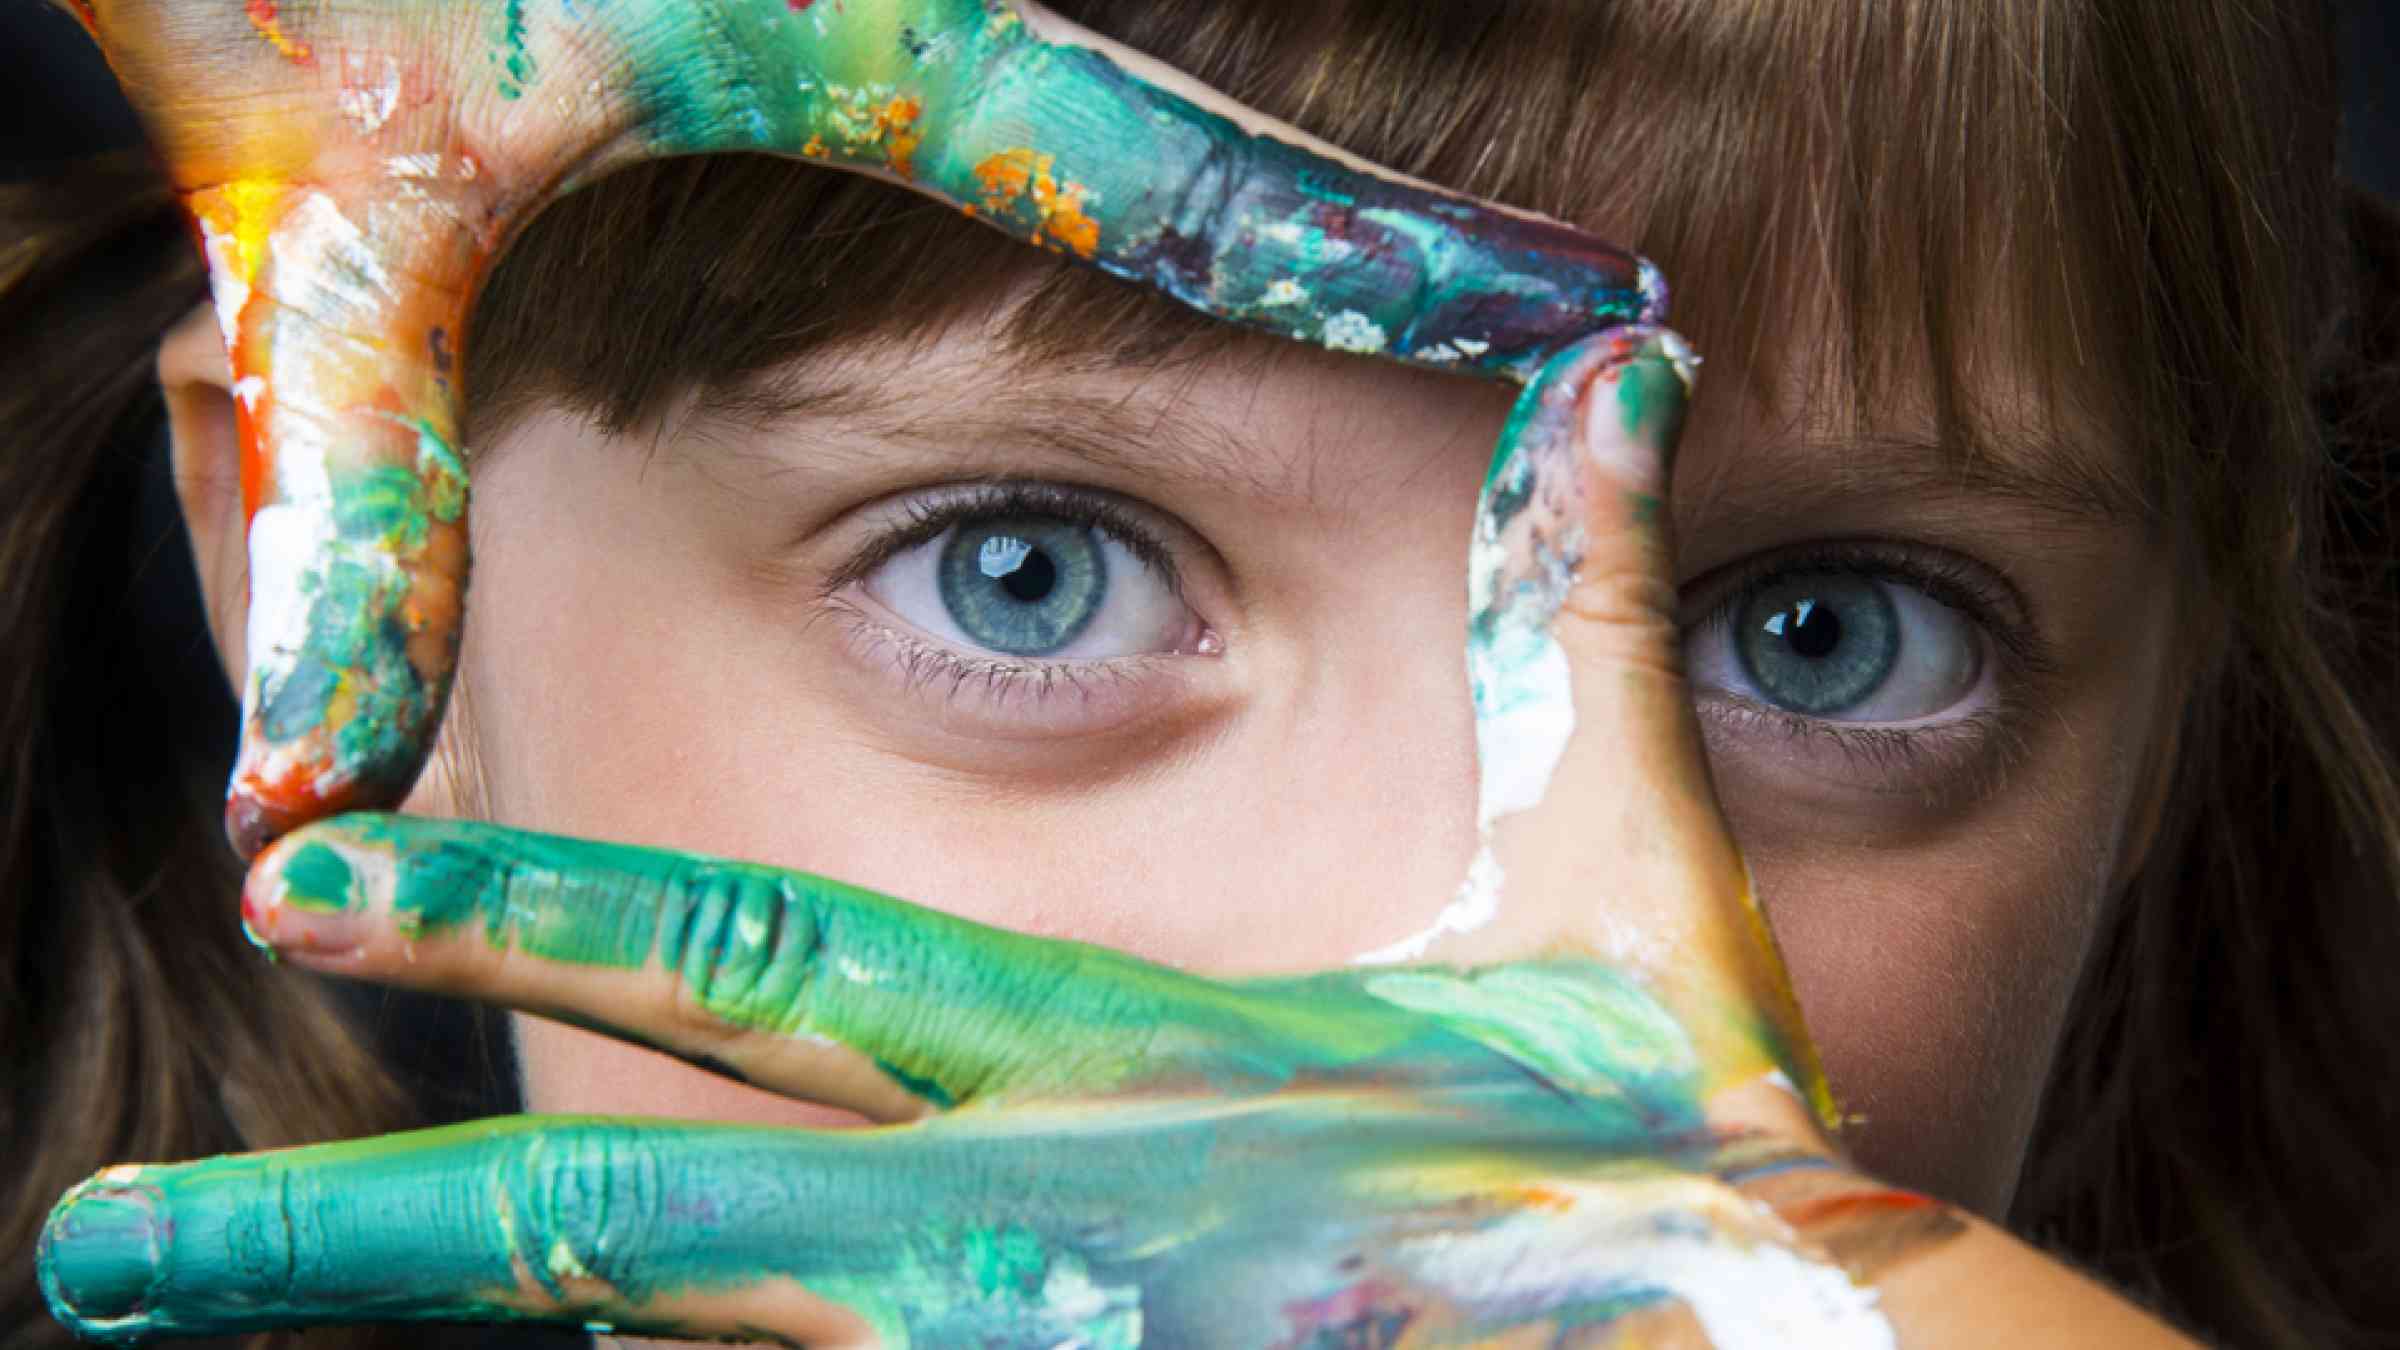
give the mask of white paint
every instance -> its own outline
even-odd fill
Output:
[[[1540,624],[1507,622],[1488,649],[1469,653],[1470,679],[1475,697],[1479,771],[1479,828],[1486,837],[1499,819],[1540,804],[1575,728],[1571,670],[1565,652],[1548,631],[1548,613]]]
[[[1345,310],[1325,319],[1320,339],[1323,345],[1333,350],[1362,354],[1380,354],[1388,345],[1385,330],[1366,315],[1356,310]]]
[[[387,55],[381,57],[382,69],[377,73],[368,66],[371,58],[363,53],[345,52],[342,58],[342,87],[336,95],[336,108],[361,136],[372,136],[383,128],[397,108],[400,94],[401,72],[396,60]]]
[[[1264,307],[1277,307],[1305,303],[1311,296],[1307,288],[1288,278],[1278,278],[1268,285],[1260,302]]]
[[[1482,841],[1456,894],[1443,908],[1429,927],[1391,944],[1354,957],[1353,965],[1380,965],[1404,963],[1422,959],[1435,941],[1447,934],[1463,934],[1479,929],[1497,916],[1502,871],[1487,838]]]
[[[1716,1350],[1834,1350],[1892,1350],[1898,1342],[1873,1289],[1859,1284],[1837,1265],[1802,1252],[1800,1237],[1767,1209],[1707,1177],[1667,1174],[1648,1181],[1630,1178],[1567,1187],[1575,1199],[1568,1211],[1513,1218],[1471,1233],[1436,1236],[1410,1245],[1409,1261],[1438,1287],[1472,1292],[1472,1302],[1522,1311],[1565,1301],[1653,1293],[1675,1299],[1691,1312]]]
[[[441,177],[442,158],[439,154],[428,152],[389,157],[385,161],[386,176],[403,179],[437,179]]]
[[[1575,728],[1571,669],[1564,651],[1550,634],[1550,622],[1562,604],[1585,549],[1580,521],[1560,518],[1578,507],[1571,492],[1565,508],[1537,483],[1538,498],[1510,522],[1506,536],[1489,520],[1489,491],[1479,507],[1469,554],[1470,613],[1495,618],[1490,642],[1469,641],[1467,655],[1469,684],[1476,715],[1478,771],[1477,850],[1459,890],[1427,929],[1353,958],[1354,964],[1385,964],[1422,959],[1442,936],[1476,931],[1496,918],[1505,873],[1491,847],[1497,821],[1540,804]],[[1537,470],[1522,462],[1504,471],[1516,482]]]
[[[266,382],[263,376],[252,374],[234,381],[233,391],[246,410],[256,413],[258,400],[266,391]]]
[[[250,297],[250,288],[242,276],[238,243],[234,237],[216,230],[202,217],[199,224],[209,270],[211,293],[221,335],[228,353],[235,348],[239,334],[239,318]]]
[[[305,579],[334,533],[327,497],[278,500],[262,506],[253,518],[249,532],[250,594],[245,634],[245,654],[250,672],[248,686],[254,696],[270,685],[281,685],[306,640],[308,608]]]
[[[310,192],[297,203],[275,231],[274,244],[281,301],[323,321],[337,322],[336,316],[355,316],[364,331],[372,331],[370,320],[398,297],[393,281],[361,227],[344,213],[338,203],[322,192]]]

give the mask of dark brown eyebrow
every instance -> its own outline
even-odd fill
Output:
[[[1104,395],[1066,387],[1055,377],[1013,381],[980,374],[974,399],[917,397],[883,379],[831,380],[768,384],[705,396],[693,408],[697,417],[769,437],[786,436],[811,423],[838,419],[870,440],[951,454],[963,459],[996,458],[1012,451],[1045,450],[1083,463],[1103,475],[1129,481],[1164,481],[1212,494],[1299,503],[1322,502],[1325,485],[1305,459],[1239,434],[1174,397],[1145,398],[1135,394]]]
[[[1812,505],[1851,497],[1922,498],[2005,503],[2030,520],[2064,526],[2153,527],[2161,515],[2116,456],[2052,437],[2011,432],[1992,435],[1966,446],[1914,436],[1869,435],[1827,439],[1797,438],[1788,454],[1746,454],[1708,481],[1682,485],[1682,505],[1687,512],[1707,504],[1711,524],[1739,527],[1746,518],[1808,510]],[[1723,481],[1730,472],[1741,475],[1738,486]]]
[[[1011,451],[1046,450],[1123,481],[1172,483],[1186,489],[1250,499],[1323,505],[1334,490],[1301,454],[1244,437],[1175,396],[1103,395],[1075,388],[1053,375],[1017,374],[1002,365],[972,370],[975,397],[925,397],[883,377],[786,379],[709,394],[695,410],[760,435],[785,436],[814,421],[839,420],[874,440],[976,459],[1001,459]],[[1908,434],[1798,435],[1783,454],[1747,454],[1725,460],[1719,474],[1739,474],[1738,488],[1718,479],[1680,484],[1683,512],[1707,511],[1711,524],[1738,527],[1745,518],[1807,510],[1813,504],[1854,497],[1923,497],[2008,503],[2022,516],[2063,526],[2151,527],[2160,514],[2134,481],[2123,456],[2028,429],[1986,426],[1966,445]]]

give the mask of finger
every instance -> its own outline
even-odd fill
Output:
[[[113,1168],[68,1192],[46,1221],[35,1262],[52,1314],[83,1337],[116,1342],[368,1321],[529,1321],[655,1334],[813,1345],[1235,1345],[1355,1343],[1363,1326],[1541,1330],[1554,1339],[1562,1317],[1592,1333],[1651,1298],[1682,1299],[1724,1343],[1852,1345],[1879,1323],[1844,1271],[1819,1257],[1743,1263],[1729,1284],[1723,1252],[1785,1248],[1792,1234],[1774,1214],[1716,1183],[1585,1137],[1544,1134],[1516,1112],[1411,1111],[1384,1098],[1300,1097],[1263,1111],[1189,1105],[961,1118],[901,1131],[814,1133],[674,1122],[518,1116],[378,1139],[171,1166]],[[1544,1247],[1575,1254],[1570,1262],[1525,1259]]]
[[[1158,83],[1166,73],[1059,21],[973,0],[896,0],[796,7],[779,0],[601,6],[492,0],[452,5],[429,27],[421,0],[283,9],[174,0],[97,0],[83,11],[151,125],[201,227],[241,401],[253,587],[242,747],[227,800],[228,834],[244,857],[307,819],[399,800],[419,769],[451,681],[467,558],[456,368],[469,299],[504,238],[565,186],[635,160],[675,154],[767,150],[897,179],[1028,241],[1077,257],[1225,319],[1339,349],[1522,379],[1559,342],[1599,325],[1663,313],[1664,284],[1641,260],[1572,229],[1441,192],[1364,165],[1255,114],[1237,121]]]
[[[244,920],[260,942],[313,968],[504,1003],[610,1031],[770,1088],[894,1121],[994,1096],[1089,1095],[1172,1085],[1221,1092],[1264,1089],[1315,1072],[1442,1041],[1431,1017],[1346,989],[1293,994],[1214,983],[1104,949],[1004,932],[804,873],[654,850],[523,833],[474,823],[357,815],[323,823],[280,841],[254,868],[245,891]]]
[[[49,1217],[36,1259],[53,1315],[80,1335],[109,1342],[371,1321],[535,1321],[699,1338],[770,1337],[789,1345],[909,1344],[910,1331],[976,1311],[972,1231],[1039,1244],[1039,1197],[1009,1167],[977,1166],[965,1149],[916,1132],[887,1135],[579,1118],[512,1117],[411,1134],[173,1166],[112,1168],[69,1192]],[[1043,1308],[1032,1297],[986,1322],[985,1331],[1043,1331]]]
[[[1472,563],[1469,668],[1477,715],[1483,854],[1449,928],[1469,934],[1436,947],[1440,924],[1419,943],[1450,959],[1492,959],[1561,943],[1641,975],[1677,1011],[1722,1082],[1782,1071],[1827,1116],[1831,1101],[1744,866],[1716,803],[1682,665],[1664,494],[1697,362],[1673,332],[1638,324],[1603,334],[1563,351],[1525,391],[1504,433],[1478,511]],[[1480,938],[1469,921],[1505,904],[1511,921]]]

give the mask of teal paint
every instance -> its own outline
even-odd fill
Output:
[[[260,864],[266,887],[296,910],[386,922],[420,942],[471,939],[535,960],[673,976],[686,997],[731,1029],[794,1037],[827,1037],[873,1061],[898,1086],[935,1107],[1105,1092],[1127,1094],[1198,1082],[1232,1094],[1368,1067],[1391,1080],[1441,1086],[1503,1054],[1511,1064],[1592,1097],[1579,1108],[1653,1121],[1690,1113],[1696,1072],[1687,1048],[1665,1052],[1674,1031],[1640,987],[1588,961],[1475,973],[1439,969],[1225,983],[1207,980],[1094,946],[1036,938],[978,924],[828,879],[755,864],[523,832],[472,822],[354,814],[295,835]],[[1569,1045],[1499,1044],[1474,1029],[1507,1020],[1465,1015],[1472,1007],[1541,1013],[1619,1047],[1615,1085]]]
[[[448,342],[501,243],[560,192],[633,161],[692,153],[767,152],[893,177],[1019,239],[1154,289],[1226,322],[1329,348],[1522,382],[1553,351],[1595,329],[1663,318],[1667,292],[1654,267],[1588,234],[1359,171],[1240,127],[1080,46],[1046,40],[1004,0],[608,0],[389,0],[203,15],[163,0],[119,0],[94,20],[201,224],[246,414],[245,477],[253,492],[252,574],[264,594],[324,599],[257,611],[242,749],[228,793],[227,831],[244,857],[309,819],[401,801],[424,761],[454,673],[458,603],[464,592],[463,464],[438,431],[466,423]],[[339,51],[344,71],[392,70],[389,88],[349,89],[312,56]],[[482,35],[453,45],[427,41],[431,22]],[[377,100],[398,100],[398,70],[409,71],[408,115]],[[389,435],[394,425],[422,429],[414,453]],[[349,180],[321,176],[334,163],[362,166]]]

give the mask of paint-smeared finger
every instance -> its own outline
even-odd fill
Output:
[[[1470,678],[1476,703],[1484,848],[1467,896],[1488,911],[1505,895],[1511,922],[1487,939],[1517,946],[1566,942],[1637,974],[1662,992],[1699,1041],[1703,1060],[1727,1082],[1781,1070],[1803,1085],[1821,1113],[1830,1105],[1786,978],[1713,793],[1683,668],[1664,496],[1697,361],[1673,332],[1634,325],[1585,341],[1552,360],[1523,395],[1502,438],[1478,511],[1471,571]],[[1433,949],[1436,956],[1484,956],[1471,936]]]
[[[1075,1332],[1033,1288],[977,1289],[997,1255],[975,1239],[1036,1221],[1025,1184],[1006,1166],[976,1166],[969,1151],[917,1133],[809,1133],[748,1127],[578,1118],[513,1117],[406,1135],[171,1166],[112,1168],[68,1193],[49,1217],[36,1258],[53,1315],[82,1336],[117,1342],[364,1321],[533,1321],[702,1338],[771,1338],[792,1345],[908,1344],[910,1330],[940,1327],[942,1311],[991,1313],[980,1328],[1020,1343],[1065,1344]]]
[[[466,467],[457,447],[462,409],[457,364],[468,299],[485,246],[453,197],[434,184],[412,196],[298,187],[266,196],[243,189],[208,190],[190,198],[212,258],[212,284],[233,359],[250,559],[243,737],[227,800],[227,833],[244,857],[293,826],[329,813],[399,800],[413,781],[445,702],[455,662],[467,568]]]
[[[245,920],[258,940],[314,968],[502,1002],[587,1024],[729,1071],[755,1084],[892,1121],[994,1096],[1095,1095],[1169,1083],[1226,1092],[1253,1091],[1374,1057],[1437,1034],[1428,1016],[1349,990],[1327,990],[1313,1001],[1211,982],[1103,949],[996,930],[821,878],[758,865],[462,823],[353,814],[289,836],[258,861],[245,892]]]
[[[241,401],[254,585],[243,743],[226,804],[230,838],[244,857],[308,819],[398,801],[420,768],[451,677],[466,564],[456,367],[468,301],[506,236],[567,187],[629,162],[674,154],[777,152],[901,181],[1018,237],[1155,288],[1217,317],[1332,348],[1521,379],[1564,341],[1610,323],[1663,317],[1664,283],[1646,262],[1586,234],[1415,183],[1347,157],[1049,16],[992,0],[674,0],[596,6],[565,0],[452,0],[372,0],[302,8],[176,0],[91,0],[74,7],[103,42],[200,223]]]

